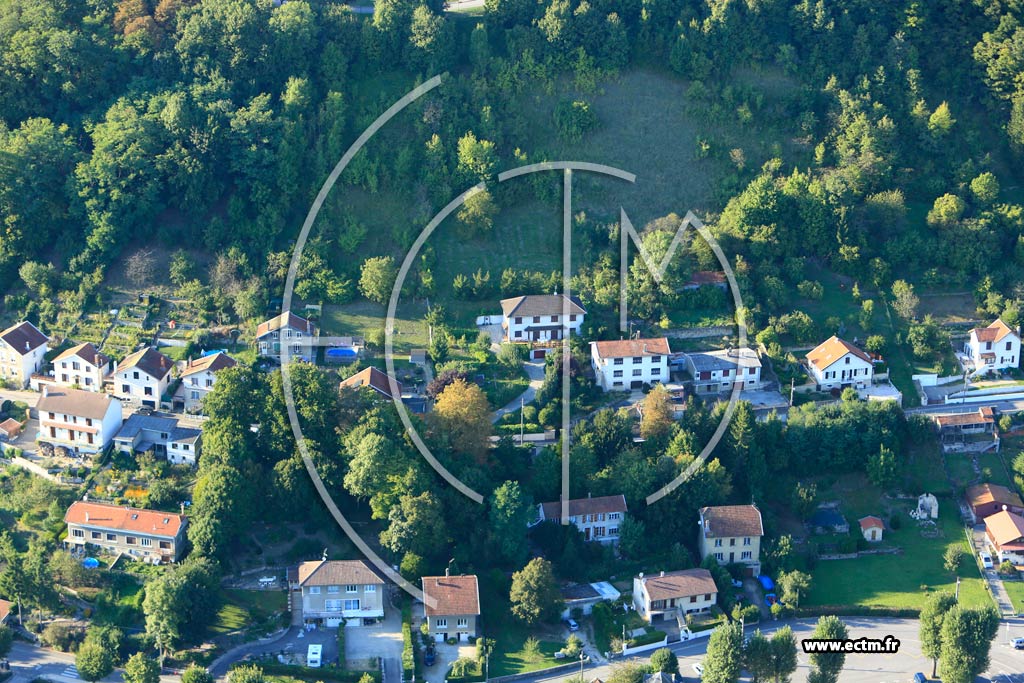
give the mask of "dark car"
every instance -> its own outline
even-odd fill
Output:
[[[915,683],[927,683],[927,678],[923,673],[919,672],[914,674],[913,681]]]
[[[436,660],[436,650],[432,647],[428,647],[424,653],[424,665],[430,667],[428,666],[433,666]]]

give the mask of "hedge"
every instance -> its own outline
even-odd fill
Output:
[[[895,608],[849,605],[801,607],[793,610],[795,616],[802,617],[811,617],[831,615],[842,616],[885,617],[902,618],[919,618],[921,609],[909,608]]]
[[[402,632],[403,640],[402,663],[404,674],[404,680],[409,681],[418,673],[417,668],[417,664],[416,649],[412,631],[412,618],[410,601],[407,599],[403,602],[402,611]]]
[[[344,621],[337,630],[338,662],[340,668],[347,669],[346,652],[345,646],[346,632]]]
[[[319,668],[314,668],[296,665],[282,664],[274,660],[259,660],[255,663],[266,674],[288,676],[310,681],[333,681],[339,683],[357,683],[365,675],[371,676],[376,683],[381,683],[380,671],[350,671],[330,666]],[[244,663],[239,663],[234,666],[240,666]]]
[[[659,630],[654,630],[640,636],[630,639],[627,647],[637,647],[655,643],[663,640],[667,637],[667,633]]]

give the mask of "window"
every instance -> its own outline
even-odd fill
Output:
[[[608,527],[607,531],[607,535],[610,536],[617,536],[618,534],[618,527]]]
[[[661,357],[660,355],[656,355],[651,357],[651,361],[654,363],[660,363],[661,361]]]
[[[321,591],[319,586],[313,586],[309,588],[309,594],[312,595],[316,595],[320,594]]]
[[[616,512],[611,512],[613,513],[608,513],[608,520],[616,520],[620,519],[620,513]]]
[[[696,603],[697,599],[697,596],[690,596],[689,600],[691,604],[692,603]]]
[[[992,348],[992,342],[986,342],[986,350],[991,350]]]
[[[191,390],[190,395],[191,400],[199,400],[200,396],[200,392],[196,390]]]
[[[633,369],[632,374],[633,377],[638,377],[642,376],[642,369]]]
[[[745,537],[743,541],[743,545],[746,546],[750,546],[751,544],[751,538],[749,537]]]
[[[621,370],[617,370],[613,371],[613,377],[617,378],[621,378],[623,375],[623,371]]]
[[[751,375],[755,375],[756,373],[756,368],[752,367],[748,368],[748,374]]]
[[[550,317],[550,322],[554,323],[557,322],[558,322],[558,316],[553,315],[551,316]]]
[[[722,545],[722,539],[715,539],[714,546],[715,547],[721,547]]]
[[[346,593],[357,593],[358,591],[358,586],[356,585],[346,585]]]
[[[75,528],[77,529],[72,529],[72,536],[78,538],[84,538],[84,530]]]
[[[715,553],[714,556],[716,560],[720,562],[724,561],[724,557],[723,553]]]
[[[540,316],[534,316],[533,319],[533,323],[539,323],[540,321]]]
[[[148,538],[142,538],[141,541],[141,545],[144,547],[151,547],[152,545],[152,539]]]
[[[741,554],[741,559],[745,560],[749,560],[753,557],[751,551],[743,551]]]
[[[730,547],[735,546],[736,539],[734,538],[729,538],[730,541],[729,545],[732,546]]]
[[[851,360],[849,356],[846,356],[844,360],[845,364],[849,365]]]
[[[468,618],[459,618],[457,621],[457,626],[461,628],[465,628],[468,627]]]
[[[358,611],[360,608],[360,599],[348,599],[344,601],[344,609],[347,611]]]
[[[704,600],[710,600],[711,598],[711,594],[705,594],[704,596]]]
[[[1006,342],[1005,350],[1009,351],[1012,349],[1012,345],[1010,341]]]
[[[651,371],[652,376],[659,376],[660,374],[660,368],[653,368]]]
[[[370,584],[368,585],[364,585],[363,589],[365,594],[366,593],[375,593],[376,591],[376,585]]]
[[[131,545],[136,545],[137,541],[136,537],[128,536],[125,539],[126,544]]]
[[[167,541],[160,541],[159,544],[159,548],[162,550],[170,550],[171,548],[171,543]]]
[[[340,592],[340,586],[336,585],[332,585],[327,587],[327,593],[330,594],[336,594]]]
[[[210,388],[212,387],[214,382],[212,378],[209,378],[205,380],[205,386],[206,388]]]
[[[614,365],[622,365],[625,359],[621,358],[616,358],[612,361]]]
[[[92,532],[91,533],[91,538],[96,540],[100,540],[102,538],[102,534],[100,532],[94,531]]]
[[[148,396],[152,396],[153,395],[153,391],[152,387],[146,386],[144,389],[144,394]]]
[[[334,600],[328,599],[324,601],[325,609],[327,611],[341,611],[342,605],[342,600]]]
[[[109,542],[116,542],[117,540],[117,535],[112,533],[107,533],[106,536],[106,540]]]
[[[515,317],[514,320],[515,324],[521,324],[523,320],[522,317]]]
[[[133,371],[133,379],[139,380],[139,372],[135,371],[134,373]]]
[[[576,322],[577,320],[577,316],[576,314],[572,314],[569,316],[570,322]]]
[[[435,626],[439,628],[447,628],[447,618],[435,618]]]
[[[641,364],[643,360],[642,357],[632,357],[632,362],[634,365],[637,364]]]

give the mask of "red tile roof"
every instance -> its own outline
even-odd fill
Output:
[[[205,371],[217,372],[222,369],[233,367],[237,365],[236,361],[225,353],[220,352],[210,355],[187,361],[181,372],[181,376],[183,377]]]
[[[319,560],[300,563],[295,571],[295,581],[301,585],[319,586],[330,585],[383,585],[384,581],[373,567],[367,562],[363,560]]]
[[[94,366],[105,367],[109,362],[109,358],[105,355],[99,352],[92,343],[86,342],[65,350],[54,359],[55,362],[74,357],[78,357]]]
[[[821,371],[825,369],[849,353],[870,364],[872,360],[864,351],[837,337],[833,336],[808,353],[806,357],[809,362]]]
[[[685,286],[720,285],[726,283],[726,277],[724,273],[717,271],[694,271]]]
[[[620,494],[611,496],[577,499],[569,501],[569,516],[575,516],[615,512],[627,512],[627,507],[624,495]],[[561,518],[561,501],[542,503],[544,520],[557,520]]]
[[[988,533],[997,546],[1003,546],[1015,542],[1024,537],[1024,518],[1016,514],[1006,511],[1001,511],[985,518],[984,522]]]
[[[859,520],[860,527],[862,530],[867,530],[873,528],[879,528],[884,529],[884,524],[882,520],[875,516],[866,516]]]
[[[392,398],[392,394],[389,376],[385,373],[376,368],[371,366],[342,381],[339,386],[343,388],[351,388],[356,389],[368,386],[386,398]],[[402,389],[401,383],[397,383],[398,387],[399,395],[401,395]]]
[[[48,338],[31,323],[26,321],[22,321],[0,332],[0,338],[5,342],[16,352],[20,355],[24,355],[29,352],[48,342]]]
[[[641,582],[644,586],[651,601],[708,594],[716,594],[718,590],[710,571],[702,568],[696,568],[664,573],[658,576],[642,577]]]
[[[306,334],[313,335],[315,328],[310,321],[294,314],[289,311],[287,311],[259,325],[256,334],[257,338],[284,327],[288,327],[299,330]]]
[[[991,407],[983,407],[977,411],[965,413],[959,413],[947,415],[938,415],[934,416],[934,420],[939,427],[970,425],[981,424],[991,424],[995,422],[993,413]]]
[[[667,355],[671,353],[667,338],[632,339],[624,340],[591,342],[595,347],[600,358],[610,358],[640,356]]]
[[[151,347],[147,347],[131,354],[123,359],[116,369],[118,373],[135,368],[158,380],[163,379],[171,370],[174,364],[168,357]]]
[[[106,529],[112,529],[173,538],[179,533],[186,521],[185,516],[178,514],[84,501],[77,501],[68,508],[64,521],[69,524],[86,525]]]
[[[982,483],[967,488],[965,493],[968,503],[973,507],[990,503],[997,503],[1020,508],[1024,508],[1024,502],[1019,495],[1008,488],[997,484]]]
[[[478,583],[476,575],[460,575],[458,576],[422,577],[422,588],[425,595],[425,612],[427,616],[477,615],[481,614]]]
[[[14,607],[14,603],[6,600],[0,600],[0,624],[4,623]]]
[[[704,507],[700,511],[700,516],[703,523],[705,538],[726,537],[764,536],[761,513],[755,505],[733,505],[727,506]]]
[[[998,342],[1010,333],[1016,336],[1015,332],[1000,319],[997,319],[987,327],[983,328],[976,328],[970,331],[979,341],[986,342]]]

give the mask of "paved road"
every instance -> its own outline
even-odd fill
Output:
[[[924,414],[941,414],[974,413],[982,406],[992,406],[1002,413],[1024,411],[1024,400],[1010,400],[1006,401],[981,402],[962,404],[945,404],[930,406],[925,406],[905,409],[905,413],[909,415],[917,413]]]
[[[537,392],[543,384],[545,376],[545,364],[542,359],[541,361],[530,361],[524,362],[524,368],[529,378],[529,384],[525,391],[519,396],[495,412],[492,423],[497,423],[505,414],[514,412],[520,409],[521,405],[529,403],[533,401]]]
[[[42,648],[28,643],[18,641],[13,644],[11,652],[8,657],[14,676],[9,683],[27,683],[39,677],[58,683],[83,683],[74,664],[75,655]],[[102,683],[123,683],[122,671],[117,670],[102,680]],[[161,683],[180,683],[180,676],[161,675]]]
[[[879,639],[890,634],[901,641],[899,653],[888,655],[848,655],[840,680],[844,683],[907,683],[915,672],[931,673],[931,662],[922,656],[918,636],[918,621],[913,619],[851,618],[843,618],[850,630],[851,638],[868,637]],[[1013,650],[1008,644],[1006,622],[1004,622],[992,648],[990,672],[979,680],[997,683],[1024,683],[1024,651]],[[669,645],[679,658],[681,674],[686,682],[698,680],[692,665],[701,662],[706,651],[707,639]],[[799,639],[809,636],[816,620],[794,620],[779,622],[769,622],[762,627],[762,632],[771,633],[784,625],[790,625]],[[586,680],[598,678],[606,681],[615,664],[587,666],[585,673]],[[805,683],[809,672],[809,658],[800,650],[798,657],[798,669],[793,679],[794,683]],[[571,672],[553,677],[541,675],[523,680],[517,683],[533,683],[565,681],[579,674]],[[1024,620],[1014,619],[1010,623],[1009,637],[1024,637]],[[630,659],[644,663],[649,658],[649,654]],[[748,634],[755,629],[748,627]]]

